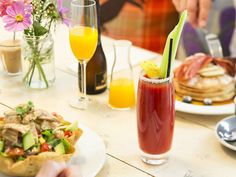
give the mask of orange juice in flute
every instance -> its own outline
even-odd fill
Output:
[[[87,98],[86,91],[86,68],[87,62],[91,59],[95,52],[97,46],[98,36],[97,17],[96,4],[95,0],[90,0],[86,1],[82,0],[73,0],[71,3],[71,21],[69,34],[70,44],[71,49],[74,55],[79,62],[81,66],[80,70],[82,75],[82,79],[81,84],[83,86],[81,91],[82,95],[78,98],[74,99],[70,101],[70,105],[75,108],[80,109],[85,109],[88,107],[89,99]]]
[[[81,26],[76,26],[72,28],[71,27],[69,35],[70,39],[70,44],[72,51],[74,54],[77,60],[90,60],[92,57],[96,49],[97,45],[98,33],[97,29],[89,27]]]

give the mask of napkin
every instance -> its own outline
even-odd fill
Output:
[[[181,13],[180,19],[178,23],[175,27],[169,34],[167,39],[166,42],[163,54],[163,58],[161,64],[160,70],[161,76],[161,78],[166,78],[167,74],[168,60],[169,55],[169,51],[170,39],[173,39],[172,52],[171,60],[171,64],[170,73],[172,72],[174,59],[175,59],[179,42],[180,38],[183,28],[184,25],[187,17],[187,10],[186,10]]]

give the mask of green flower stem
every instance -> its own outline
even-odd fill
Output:
[[[46,76],[42,67],[38,59],[38,58],[37,56],[37,60],[34,56],[33,59],[38,69],[42,76],[47,88],[48,88],[49,85],[47,80],[46,77]]]
[[[30,67],[25,76],[23,79],[23,81],[27,81],[26,80],[28,77],[30,73],[33,68],[34,66],[35,68],[35,66],[34,62],[33,62]]]
[[[32,81],[33,76],[35,68],[35,62],[33,62],[32,67],[32,71],[29,82],[29,87]]]
[[[52,18],[49,23],[49,27],[48,30],[49,28],[48,32],[49,30],[48,34],[50,31],[53,20],[53,18]]]
[[[13,41],[17,40],[16,39],[16,32],[14,30],[13,35]]]

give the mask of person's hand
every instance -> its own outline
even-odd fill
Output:
[[[187,9],[189,17],[189,21],[192,26],[197,27],[205,27],[207,23],[209,12],[212,4],[212,0],[172,0],[172,1],[175,6],[177,11],[181,12],[186,9]]]
[[[57,177],[66,167],[66,166],[65,162],[58,163],[54,161],[47,161],[46,164],[45,162],[36,176],[37,177]]]
[[[67,168],[65,162],[57,163],[59,162],[51,161],[47,161],[41,168],[36,177],[81,177],[80,170],[79,172],[78,166],[72,165],[68,167]]]

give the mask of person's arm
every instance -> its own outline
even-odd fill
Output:
[[[188,10],[189,20],[190,24],[195,27],[205,27],[207,23],[209,12],[211,8],[212,2],[212,0],[172,0],[172,1],[176,8],[176,10],[180,12],[186,9]]]

